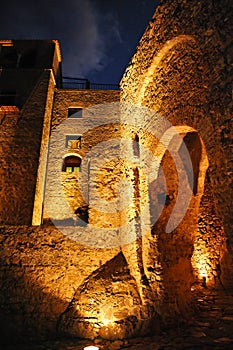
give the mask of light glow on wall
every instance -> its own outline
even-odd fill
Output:
[[[207,271],[206,262],[203,258],[203,261],[202,258],[199,262],[198,267],[199,273],[199,277],[206,278],[207,278],[208,274]]]
[[[110,306],[105,306],[107,307],[103,308],[102,315],[102,322],[104,326],[107,326],[113,323],[114,323],[114,319],[112,307]]]
[[[207,252],[203,249],[204,250],[195,251],[192,259],[192,264],[197,274],[199,280],[202,281],[211,282],[211,281],[213,278],[212,270]]]

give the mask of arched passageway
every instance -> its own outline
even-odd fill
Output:
[[[154,295],[156,295],[157,310],[165,319],[168,314],[184,312],[191,301],[191,286],[195,279],[193,272],[192,259],[194,248],[195,237],[198,229],[198,218],[201,198],[203,194],[204,190],[205,177],[208,166],[208,161],[206,151],[203,143],[197,131],[187,126],[179,126],[175,127],[177,134],[172,136],[167,144],[157,155],[160,165],[158,169],[157,176],[150,184],[149,189],[149,195],[151,226],[152,226],[151,232],[145,234],[142,239],[142,250],[144,270]],[[168,138],[170,131],[169,128],[165,133],[164,138]]]

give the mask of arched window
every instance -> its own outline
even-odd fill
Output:
[[[81,170],[81,158],[78,156],[74,155],[70,155],[70,156],[65,157],[64,161],[63,159],[62,171],[65,172],[69,173],[74,172],[80,172]]]

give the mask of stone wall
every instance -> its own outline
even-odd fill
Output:
[[[230,283],[232,274],[231,249],[232,230],[231,223],[232,191],[232,171],[231,160],[232,130],[230,124],[232,109],[232,30],[232,4],[228,1],[217,2],[207,1],[203,2],[199,1],[173,1],[162,1],[141,40],[136,52],[127,69],[121,82],[122,100],[132,104],[141,104],[153,110],[176,126],[188,126],[198,133],[205,146],[209,164],[209,177],[208,192],[214,200],[206,198],[202,201],[203,211],[212,208],[214,202],[215,207],[214,211],[218,218],[215,220],[211,217],[205,216],[205,226],[214,228],[208,229],[208,239],[214,247],[216,238],[211,232],[219,230],[220,217],[223,218],[226,243],[225,250],[221,247],[217,238],[217,249],[222,250],[215,254],[222,257],[222,279],[225,285]]]
[[[81,207],[86,205],[90,205],[89,216],[89,222],[96,224],[99,219],[95,211],[97,207],[97,202],[96,186],[92,186],[91,178],[96,179],[96,172],[105,164],[100,164],[106,157],[97,149],[102,145],[113,137],[117,137],[117,133],[114,129],[114,116],[119,107],[113,103],[119,100],[119,91],[102,91],[86,90],[82,91],[66,90],[57,90],[55,95],[52,121],[52,133],[50,139],[49,158],[45,196],[44,219],[49,218],[57,220],[73,220],[75,211]],[[66,173],[63,167],[65,160],[69,155],[77,155],[81,161],[81,165],[78,173]],[[77,116],[68,118],[68,111],[69,107],[76,107],[82,109]],[[67,137],[76,135],[80,137],[80,144],[76,147],[73,142],[69,145],[67,142]],[[104,222],[102,215],[100,220]]]
[[[94,271],[98,271],[105,263],[119,253],[119,249],[101,249],[85,246],[71,239],[53,226],[42,227],[14,226],[1,227],[0,236],[1,245],[0,272],[0,294],[1,314],[0,318],[1,330],[1,342],[16,342],[20,339],[24,341],[36,336],[38,337],[51,336],[57,334],[58,320],[68,307],[78,289],[82,287],[85,281]]]
[[[231,282],[232,270],[230,218],[232,197],[230,160],[231,156],[232,62],[232,5],[229,0],[219,1],[162,1],[149,25],[121,82],[121,101],[129,103],[119,109],[119,91],[71,90],[54,89],[50,71],[44,71],[21,113],[15,112],[2,117],[4,162],[1,171],[5,170],[2,184],[3,192],[2,210],[4,224],[16,225],[1,228],[1,327],[9,338],[13,333],[21,336],[27,334],[38,335],[65,334],[89,338],[100,336],[111,339],[128,337],[157,331],[163,321],[174,320],[177,315],[181,318],[192,311],[192,285],[196,283],[210,284],[216,282],[226,284]],[[80,173],[66,173],[62,170],[64,159],[69,155],[78,155],[82,161]],[[89,225],[76,225],[73,215],[76,209],[89,204]],[[82,135],[81,147],[66,147],[66,135]],[[69,107],[83,108],[82,117],[68,118]],[[51,132],[47,178],[44,201],[44,189],[50,122]],[[32,213],[34,223],[39,224],[42,215],[45,223],[39,227],[19,226],[31,223]],[[185,143],[191,159],[181,150]],[[193,169],[193,187],[190,178],[190,168]],[[180,157],[184,168],[178,166]],[[58,226],[53,227],[49,218]],[[179,213],[185,209],[182,219]],[[144,110],[135,105],[144,106]]]
[[[36,182],[40,153],[41,141],[44,124],[49,124],[49,117],[48,110],[52,108],[53,92],[54,82],[50,70],[47,71],[35,71],[33,77],[36,73],[36,78],[30,77],[33,83],[32,90],[23,107],[17,115],[8,115],[4,118],[5,112],[1,112],[2,119],[1,128],[1,138],[2,150],[1,157],[2,161],[1,172],[1,224],[13,224],[17,225],[24,224],[32,224],[32,219]],[[44,118],[48,118],[47,122]]]
[[[119,96],[120,92],[116,90],[117,91],[109,90],[77,90],[55,89],[55,95],[53,111],[52,126],[53,128],[61,124],[65,120],[67,119],[68,115],[68,107],[78,107],[84,109],[94,105],[114,102],[119,101]]]
[[[222,284],[221,278],[222,279],[220,267],[220,261],[223,245],[225,241],[225,236],[223,224],[223,221],[216,212],[216,208],[212,190],[211,189],[208,170],[205,182],[205,190],[201,199],[200,208],[198,216],[198,229],[194,241],[194,250],[192,258],[192,264],[195,274],[199,280],[204,277],[209,279],[211,283]]]

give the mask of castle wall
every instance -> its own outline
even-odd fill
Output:
[[[83,286],[85,280],[109,260],[119,253],[119,249],[101,249],[85,246],[66,236],[58,229],[52,226],[42,227],[14,226],[0,227],[1,252],[0,257],[0,274],[1,286],[0,291],[1,315],[0,319],[1,331],[1,344],[24,341],[36,336],[41,338],[57,334],[57,328],[58,320],[68,307],[77,289]],[[87,313],[87,322],[89,316]]]
[[[89,90],[79,91],[57,90],[55,96],[52,123],[52,132],[50,141],[48,171],[45,198],[44,220],[49,217],[54,220],[73,220],[75,211],[81,207],[90,204],[89,217],[89,223],[97,222],[98,215],[94,213],[97,205],[94,192],[95,188],[91,189],[92,183],[90,179],[95,179],[94,172],[99,170],[100,164],[104,155],[92,150],[112,138],[114,133],[112,121],[113,119],[113,112],[116,113],[114,102],[119,100],[119,91],[99,91]],[[81,161],[79,172],[68,173],[63,168],[66,157],[70,155],[77,155]],[[68,118],[68,109],[77,107],[83,110],[78,112],[77,117],[72,117]],[[76,143],[67,141],[69,137],[75,137],[75,135],[80,138],[78,146]],[[102,216],[100,221],[104,221]],[[96,108],[95,105],[101,106]]]
[[[67,119],[68,115],[68,107],[78,107],[84,109],[94,105],[115,102],[119,101],[119,91],[107,90],[76,90],[56,89],[55,94],[53,113],[52,122],[52,128],[54,128]]]
[[[50,129],[51,115],[53,100],[54,88],[60,73],[60,63],[61,59],[58,42],[51,40],[1,40],[0,45],[0,62],[1,66],[0,87],[1,140],[2,146],[1,159],[2,157],[1,178],[2,184],[1,223],[17,225],[26,224],[40,224],[43,206],[43,196],[47,156],[46,151]],[[15,115],[11,112],[8,116],[8,110],[19,111]]]
[[[232,7],[229,1],[211,2],[169,0],[162,1],[149,25],[121,82],[121,102],[127,102],[126,111],[113,103],[119,101],[119,91],[71,90],[54,89],[54,81],[49,70],[33,73],[32,89],[22,110],[1,111],[3,155],[1,171],[2,191],[2,222],[11,226],[1,228],[2,247],[0,260],[2,317],[1,326],[6,332],[29,333],[49,334],[58,332],[81,337],[92,338],[100,336],[112,339],[144,334],[151,330],[155,331],[162,319],[173,320],[175,315],[189,313],[192,300],[191,289],[193,282],[210,284],[218,280],[225,285],[230,284],[232,275],[230,216],[232,196],[230,178],[231,139],[232,75],[232,22],[230,18]],[[185,155],[183,160],[188,169],[180,171],[175,155],[180,154],[183,140],[189,151],[193,168],[194,186],[190,185],[188,162]],[[64,171],[65,160],[69,155],[81,157],[81,169],[78,173]],[[74,217],[76,210],[88,204],[88,225],[77,224]],[[81,135],[81,146],[67,146],[67,135]],[[77,107],[83,110],[78,118],[68,118],[68,109]],[[151,112],[136,111],[135,104],[147,107]],[[42,217],[44,225],[36,228],[21,225],[30,225],[32,217],[34,225],[40,225]],[[112,109],[96,107],[110,101]],[[59,54],[55,59],[55,71],[59,66]],[[179,218],[179,211],[185,209],[183,217]],[[22,82],[23,90],[26,94],[26,84]],[[58,226],[52,226],[49,218]],[[189,202],[184,196],[189,193]]]
[[[83,288],[83,284],[107,262],[114,258],[120,252],[118,237],[113,237],[116,246],[114,249],[110,236],[110,247],[106,248],[106,237],[95,229],[99,217],[94,211],[90,210],[90,219],[94,225],[92,229],[80,226],[75,227],[76,231],[69,230],[64,232],[50,224],[46,225],[46,219],[55,217],[47,215],[46,204],[43,200],[43,193],[44,179],[47,171],[47,179],[45,197],[49,196],[54,206],[58,205],[61,220],[67,219],[66,213],[59,200],[59,193],[56,189],[62,184],[62,195],[66,194],[65,207],[69,205],[72,211],[83,204],[83,198],[78,194],[80,185],[83,191],[85,187],[85,175],[82,179],[82,184],[78,182],[79,173],[68,173],[62,172],[62,156],[66,155],[69,150],[65,145],[66,141],[66,133],[70,134],[77,133],[82,135],[82,148],[71,151],[78,152],[84,159],[87,152],[93,147],[112,138],[114,128],[109,124],[112,116],[97,114],[95,120],[91,119],[93,111],[85,116],[85,107],[106,102],[113,102],[119,100],[119,92],[105,91],[68,91],[56,90],[53,101],[53,86],[52,79],[47,87],[48,98],[44,106],[43,132],[39,134],[42,142],[37,145],[39,167],[37,171],[36,194],[35,198],[33,218],[36,225],[40,224],[42,210],[45,225],[37,228],[20,226],[1,227],[3,241],[0,268],[2,281],[8,281],[5,288],[1,289],[2,297],[2,314],[1,323],[5,331],[5,338],[9,339],[11,332],[15,333],[16,338],[24,335],[25,329],[30,330],[32,335],[46,336],[57,333],[60,319],[66,311],[78,290]],[[80,107],[84,109],[83,118],[73,119],[74,124],[68,127],[62,135],[63,139],[50,138],[50,145],[49,149],[47,147],[50,129],[50,121],[53,129],[52,135],[67,118],[69,107]],[[85,318],[87,323],[92,324],[89,320],[89,310],[82,310],[81,321]],[[96,291],[96,300],[101,300],[103,291]],[[108,200],[112,193],[110,189],[104,193]],[[37,89],[32,96],[37,101],[39,91]],[[46,171],[47,152],[49,151],[49,159],[48,168]],[[58,162],[60,166],[54,168],[49,165]],[[104,129],[97,126],[102,123],[107,123]],[[94,196],[91,203],[95,209],[96,204]],[[129,287],[126,287],[123,296],[127,295]],[[62,179],[62,183],[56,183],[57,178]],[[89,331],[88,336],[93,336],[93,331]],[[89,170],[83,166],[82,172]],[[102,216],[102,222],[108,222]],[[64,331],[64,324],[59,331]],[[53,113],[51,113],[52,101],[53,103]],[[3,297],[9,290],[7,298]],[[101,243],[106,249],[100,248]],[[92,241],[96,237],[96,244]],[[86,301],[90,298],[87,294]],[[110,275],[110,284],[112,279]],[[70,327],[67,332],[70,333]]]
[[[9,116],[4,117],[5,111],[1,112],[2,121],[1,128],[2,157],[1,176],[2,185],[1,216],[1,224],[13,224],[17,225],[24,224],[31,224],[34,201],[37,173],[39,161],[41,142],[45,116],[48,117],[48,109],[45,114],[46,104],[51,114],[51,103],[53,99],[53,90],[54,82],[50,70],[42,72],[35,71],[36,79],[32,76],[32,80],[31,85],[35,87],[31,91],[30,95],[20,111],[17,115]],[[50,101],[48,106],[46,101]]]
[[[157,112],[157,116],[148,121],[142,115],[140,123],[145,130],[150,130],[152,125],[160,127],[158,120],[164,118],[175,126],[188,126],[199,135],[205,147],[208,163],[203,163],[199,170],[202,175],[201,182],[204,188],[203,176],[208,166],[209,181],[205,183],[204,197],[200,203],[201,191],[195,205],[191,203],[186,220],[190,227],[186,227],[185,221],[178,227],[180,238],[183,230],[183,240],[181,245],[166,233],[165,237],[172,242],[166,249],[166,241],[160,236],[162,227],[158,221],[157,233],[144,238],[145,249],[142,248],[142,255],[150,250],[150,256],[160,256],[164,254],[163,268],[153,278],[164,286],[167,278],[179,287],[181,300],[185,301],[189,294],[188,290],[182,292],[181,279],[187,275],[186,288],[191,285],[191,279],[187,277],[194,272],[200,279],[204,277],[210,280],[217,279],[220,272],[219,261],[224,252],[224,238],[228,241],[229,249],[222,261],[222,270],[221,279],[227,285],[231,280],[231,259],[229,255],[232,237],[231,224],[232,189],[231,184],[231,148],[232,140],[230,123],[232,106],[232,23],[230,19],[232,15],[232,5],[228,0],[220,3],[194,1],[191,3],[179,1],[162,1],[149,24],[127,69],[121,82],[121,101],[126,102],[132,105],[139,104]],[[132,274],[136,265],[136,257],[138,248],[131,246],[126,253]],[[177,258],[182,255],[182,259],[177,263],[183,266],[187,263],[187,270],[182,274],[182,269],[175,269],[175,262],[172,270],[167,270],[169,259]],[[170,295],[165,296],[166,302],[174,297],[175,289],[167,286],[165,294],[170,291]],[[195,264],[194,260],[200,257],[200,249],[207,259],[200,264]],[[147,263],[144,255],[144,271],[147,276],[154,275],[146,270]],[[193,268],[190,261],[193,249],[194,250]],[[145,145],[145,139],[141,136],[139,142]],[[224,219],[224,232],[223,230],[220,217]],[[196,227],[190,228],[191,222],[196,223]],[[199,216],[199,227],[197,236],[197,220]],[[215,254],[210,254],[209,250],[215,249]],[[204,268],[205,274],[200,273]],[[200,213],[198,201],[201,206]]]

